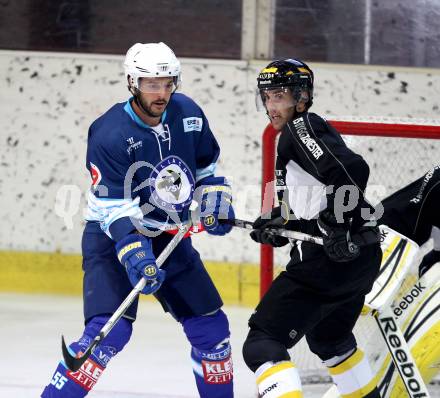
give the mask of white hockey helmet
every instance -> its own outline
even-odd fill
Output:
[[[139,90],[139,79],[143,77],[174,77],[174,82],[177,89],[181,81],[181,65],[174,53],[164,42],[157,43],[145,43],[147,44],[138,43],[134,44],[127,52],[124,62],[124,72],[130,88],[134,88]]]

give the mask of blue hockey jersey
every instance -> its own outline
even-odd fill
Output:
[[[99,222],[102,230],[114,240],[118,240],[133,230],[132,220],[137,220],[147,228],[160,229],[169,224],[178,224],[187,220],[189,207],[197,184],[204,178],[214,174],[216,164],[219,153],[219,147],[203,112],[195,102],[179,92],[172,95],[159,125],[154,127],[147,126],[136,114],[131,105],[131,99],[125,103],[116,104],[89,127],[86,165],[92,177],[92,185],[88,199],[87,221]]]

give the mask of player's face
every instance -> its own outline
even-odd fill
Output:
[[[289,89],[281,87],[280,88],[261,90],[260,95],[266,109],[266,111],[271,123],[275,130],[280,130],[293,118],[295,110],[295,102],[293,98],[292,93]]]
[[[170,99],[172,93],[175,91],[176,87],[172,77],[159,77],[157,78],[141,78],[139,82],[140,100],[142,105],[152,116],[159,117],[163,114]]]

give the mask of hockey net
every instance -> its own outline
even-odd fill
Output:
[[[350,148],[364,157],[370,167],[369,188],[366,193],[367,198],[374,204],[399,189],[423,175],[430,169],[440,163],[440,120],[431,119],[359,118],[346,117],[335,120],[330,118],[329,122],[339,131]],[[263,133],[262,176],[262,212],[268,211],[273,203],[274,191],[274,169],[276,146],[278,133],[269,124]],[[328,374],[318,358],[310,352],[304,338],[289,352],[300,371],[303,383],[323,383],[331,381]],[[262,245],[260,255],[260,294],[264,295],[275,276],[284,269],[288,255],[287,251],[277,253],[275,258],[271,246]],[[377,327],[371,317],[361,317],[354,330],[359,344],[363,346],[371,344],[372,336],[376,335]],[[402,292],[417,278],[417,267],[413,266],[412,271],[402,286]],[[419,258],[429,249],[429,245],[419,254]]]

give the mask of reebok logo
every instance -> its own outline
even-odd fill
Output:
[[[426,393],[422,391],[422,388],[419,382],[412,361],[409,359],[410,355],[403,346],[400,335],[396,333],[398,328],[393,317],[385,317],[380,320],[382,332],[384,333],[388,345],[393,357],[395,358],[398,364],[399,372],[411,392],[411,398],[418,398],[427,397]]]
[[[414,286],[412,290],[410,291],[408,295],[403,296],[403,298],[393,311],[394,315],[397,317],[401,316],[405,310],[409,307],[409,305],[413,303],[415,299],[419,296],[426,287],[422,286],[420,281],[414,285]]]
[[[314,139],[310,137],[310,136],[305,125],[304,119],[302,118],[295,119],[293,122],[298,136],[305,146],[315,159],[319,159],[324,152]]]

